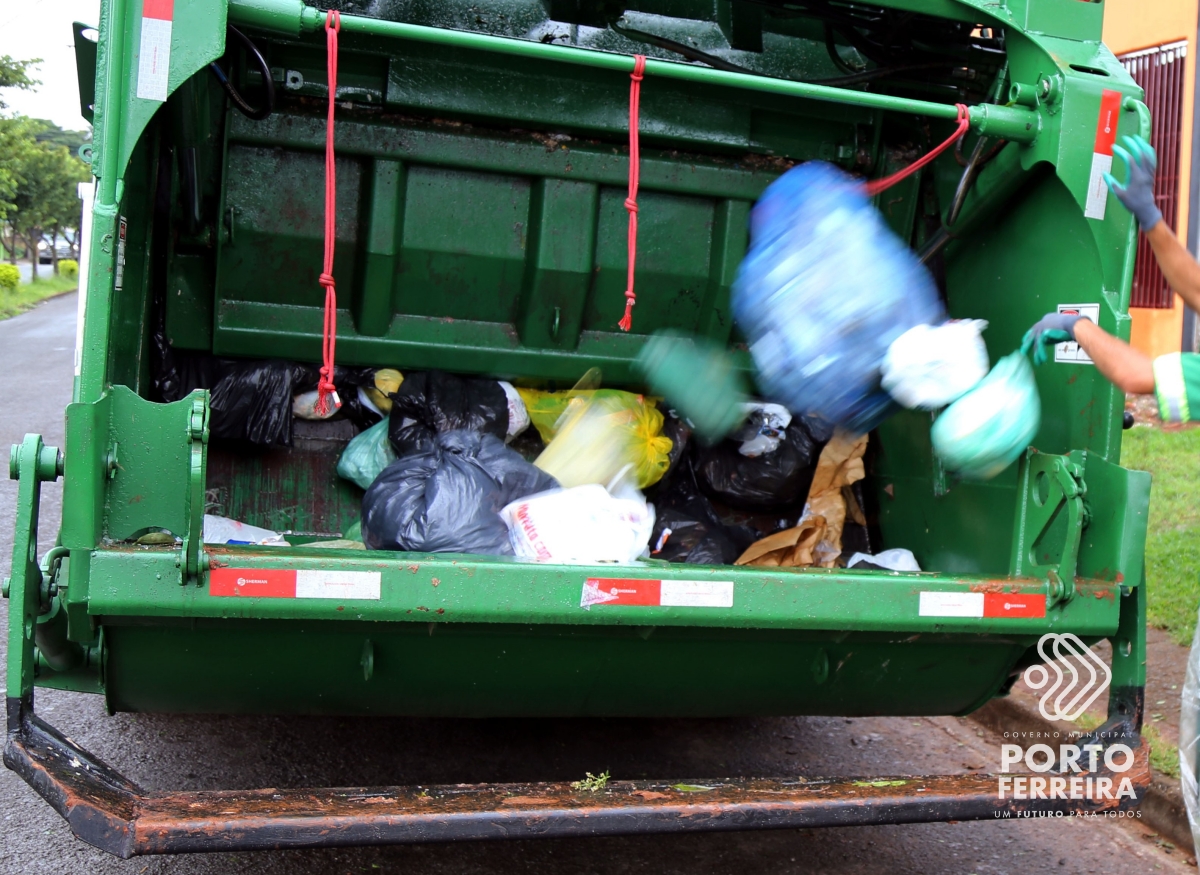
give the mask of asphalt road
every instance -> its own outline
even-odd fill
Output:
[[[570,779],[607,769],[616,777],[695,778],[737,775],[879,775],[997,769],[1000,740],[965,720],[952,718],[661,720],[482,721],[107,715],[99,697],[39,691],[37,711],[55,725],[148,789],[173,789]],[[0,770],[0,797],[4,802],[0,873],[80,873],[401,873],[603,873],[652,872],[668,875],[783,873],[920,873],[927,875],[1006,875],[1012,873],[1193,873],[1193,866],[1141,825],[1107,820],[1013,821],[655,837],[553,840],[297,852],[228,854],[119,861],[74,841],[62,821],[12,773]],[[17,441],[28,431],[39,431],[51,445],[62,445],[62,410],[70,397],[76,300],[70,294],[0,325],[0,446]],[[6,480],[0,495],[0,568],[8,574],[16,484]],[[52,543],[61,509],[59,485],[43,488],[41,544]]]

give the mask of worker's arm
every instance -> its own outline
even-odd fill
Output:
[[[1105,174],[1105,180],[1110,189],[1122,204],[1132,212],[1150,244],[1162,272],[1169,285],[1191,308],[1200,310],[1200,266],[1179,241],[1163,219],[1154,194],[1154,181],[1157,159],[1155,151],[1146,140],[1139,137],[1123,137],[1123,145],[1113,145],[1113,154],[1124,162],[1128,170],[1126,183],[1122,185],[1110,174]]]
[[[1145,232],[1164,277],[1172,289],[1182,297],[1186,304],[1195,310],[1200,310],[1200,265],[1178,240],[1165,221],[1160,219],[1151,229]]]
[[[1026,334],[1021,348],[1026,351],[1032,349],[1034,365],[1042,365],[1047,359],[1049,349],[1056,344],[1069,341],[1076,341],[1088,354],[1101,374],[1122,391],[1142,394],[1152,392],[1155,388],[1153,363],[1148,356],[1121,340],[1109,334],[1088,319],[1075,312],[1057,312],[1044,315]]]
[[[1152,359],[1123,341],[1109,334],[1088,319],[1076,313],[1048,313],[1026,333],[1022,351],[1032,350],[1035,364],[1046,362],[1049,348],[1058,343],[1074,340],[1087,353],[1101,374],[1122,391],[1140,394],[1154,392],[1163,422],[1175,423],[1200,420],[1200,354],[1172,353]]]
[[[1147,394],[1155,391],[1155,378],[1153,362],[1150,357],[1100,328],[1088,319],[1078,319],[1074,326],[1074,338],[1089,356],[1101,374],[1123,392],[1141,394]]]

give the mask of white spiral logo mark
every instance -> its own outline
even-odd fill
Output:
[[[1029,667],[1024,674],[1025,683],[1036,692],[1048,687],[1042,694],[1039,703],[1039,711],[1046,720],[1062,720],[1073,721],[1079,718],[1087,709],[1110,685],[1112,678],[1111,670],[1082,640],[1072,633],[1047,633],[1038,641],[1038,651],[1046,663]],[[1050,676],[1051,670],[1055,673],[1052,684]],[[1052,644],[1052,655],[1046,651]],[[1064,688],[1067,672],[1070,676]],[[1065,673],[1059,663],[1067,667]]]

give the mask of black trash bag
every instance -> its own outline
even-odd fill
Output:
[[[221,379],[227,363],[207,353],[174,349],[167,344],[161,335],[155,334],[155,372],[153,378],[154,385],[161,400],[168,403],[180,400],[196,389],[212,389]]]
[[[743,456],[739,451],[741,444],[740,440],[726,439],[711,447],[698,447],[693,465],[698,485],[710,497],[732,507],[750,511],[761,511],[784,508],[806,499],[821,449],[797,416],[784,430],[777,448],[754,457]]]
[[[414,453],[427,453],[434,447],[436,435],[458,430],[467,430],[495,436],[503,443],[508,427],[508,405],[506,393],[496,380],[468,378],[437,371],[408,374],[397,392],[392,395],[393,403],[389,425],[389,439],[397,455],[402,457]]]
[[[660,559],[675,563],[710,565],[731,565],[742,552],[724,530],[723,526],[715,526],[709,521],[698,520],[675,508],[656,506],[656,519],[651,541],[651,558]]]
[[[748,546],[760,537],[759,533],[747,526],[726,524],[710,500],[699,491],[689,459],[685,456],[668,476],[675,475],[655,496],[656,522],[650,542],[652,558],[691,564],[732,564]],[[663,536],[666,529],[671,530],[664,541]]]
[[[227,360],[222,378],[211,391],[211,435],[216,438],[248,441],[253,444],[290,446],[292,442],[292,402],[296,386],[310,379],[309,367],[286,361],[239,361]]]
[[[558,488],[557,481],[507,448],[499,437],[470,430],[456,430],[437,435],[429,451],[406,455],[386,467],[365,493],[362,504],[362,535],[368,549],[489,554],[512,554],[507,527],[498,512],[510,502],[532,494]]]
[[[660,480],[645,490],[647,498],[657,504],[664,497],[674,492],[676,481],[684,477],[692,480],[692,475],[687,462],[687,451],[691,442],[692,428],[672,410],[665,408],[661,403],[657,406],[664,418],[661,434],[671,440],[671,448],[668,454],[668,468]]]

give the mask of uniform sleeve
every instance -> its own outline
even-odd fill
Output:
[[[1181,423],[1200,418],[1200,354],[1190,353],[1173,353],[1156,358],[1153,362],[1155,390],[1161,420],[1168,423]]]

